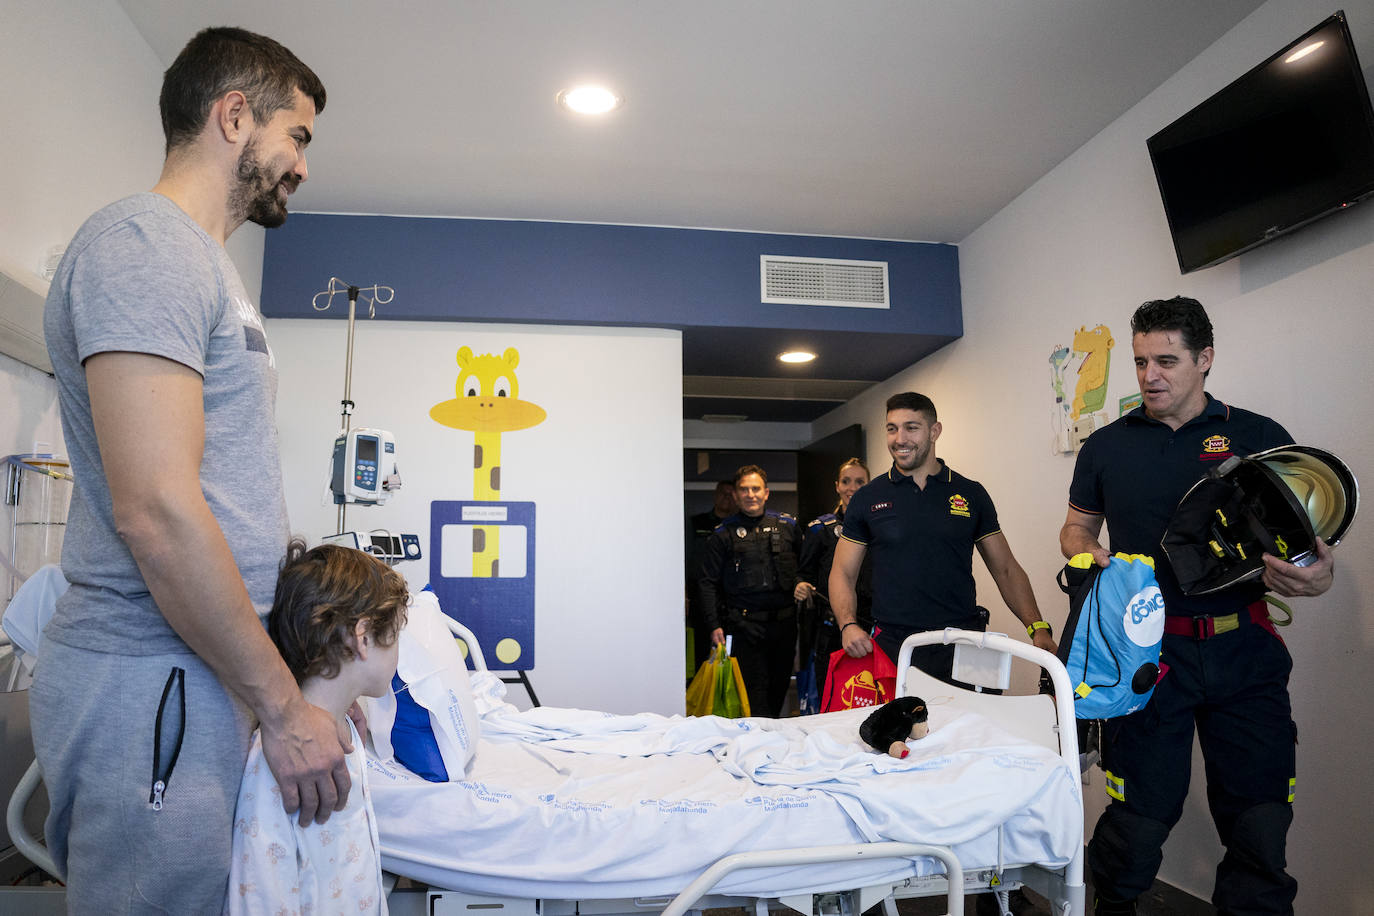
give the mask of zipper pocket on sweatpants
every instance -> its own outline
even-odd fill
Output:
[[[159,705],[155,724],[152,783],[149,800],[154,810],[162,810],[165,792],[180,753],[185,731],[185,670],[179,667],[173,667],[165,685]],[[175,687],[176,697],[172,696]]]

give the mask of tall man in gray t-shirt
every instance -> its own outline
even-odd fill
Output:
[[[208,29],[191,40],[165,75],[160,103],[168,154],[157,186],[93,214],[74,238],[51,285],[44,323],[76,485],[62,562],[70,585],[49,625],[30,697],[35,745],[52,805],[46,831],[73,912],[219,912],[226,892],[235,799],[255,719],[287,811],[299,811],[300,823],[325,820],[345,803],[350,787],[344,757],[348,741],[328,713],[306,702],[262,626],[288,536],[274,419],[277,374],[260,319],[222,245],[246,219],[272,227],[285,220],[287,197],[307,175],[304,153],[326,93],[315,73],[273,40],[237,29]]]

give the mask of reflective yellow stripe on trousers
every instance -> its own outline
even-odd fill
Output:
[[[1108,795],[1112,798],[1121,801],[1125,802],[1125,796],[1124,779],[1120,778],[1110,771],[1105,771],[1105,788]]]

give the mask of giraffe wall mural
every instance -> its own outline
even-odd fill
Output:
[[[470,531],[471,576],[443,575],[441,553],[432,550],[432,584],[445,610],[471,628],[501,665],[526,669],[533,663],[533,504],[502,501],[501,459],[503,434],[535,427],[546,419],[545,409],[519,397],[518,350],[508,347],[501,355],[477,354],[464,345],[456,353],[458,369],[454,398],[433,405],[429,417],[445,427],[473,432],[473,496],[471,501],[434,501],[431,508],[432,544]],[[518,551],[519,567],[502,569],[502,528],[521,538],[510,546]]]

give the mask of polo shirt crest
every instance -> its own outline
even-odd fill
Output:
[[[969,501],[961,495],[956,493],[949,498],[950,514],[960,516],[967,518],[971,517]]]
[[[1202,451],[1198,459],[1206,461],[1220,461],[1232,456],[1231,441],[1227,436],[1217,434],[1206,437],[1202,443]]]

